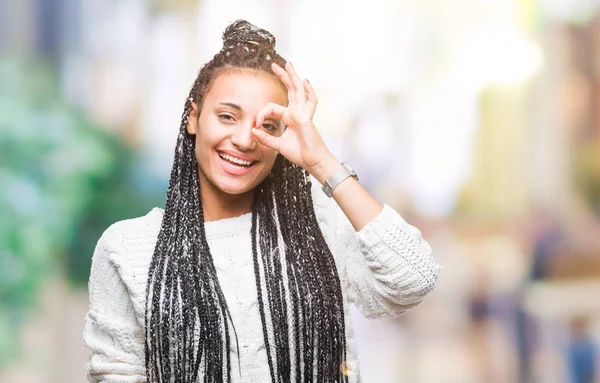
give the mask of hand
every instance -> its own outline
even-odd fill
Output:
[[[273,136],[262,130],[253,127],[252,131],[259,143],[277,151],[291,162],[305,169],[321,182],[328,178],[335,170],[339,163],[327,148],[312,121],[318,101],[315,92],[308,80],[301,80],[293,68],[292,64],[287,62],[284,69],[273,62],[272,69],[286,87],[288,91],[288,107],[273,103],[269,103],[257,116],[255,126],[261,126],[267,117],[274,117],[282,120],[287,128],[280,137]]]

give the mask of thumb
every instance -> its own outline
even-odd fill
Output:
[[[269,134],[262,130],[256,128],[252,128],[252,132],[255,137],[259,143],[269,148],[279,152],[280,144],[280,137],[275,137]]]

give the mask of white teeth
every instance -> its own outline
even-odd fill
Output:
[[[239,165],[245,166],[249,166],[253,163],[251,161],[247,161],[243,160],[237,158],[224,153],[219,153],[220,157],[227,160]]]

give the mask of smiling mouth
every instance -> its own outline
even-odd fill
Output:
[[[257,161],[248,161],[240,159],[224,153],[220,152],[218,152],[220,158],[232,165],[235,166],[242,168],[248,168],[254,165]]]

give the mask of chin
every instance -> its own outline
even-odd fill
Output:
[[[215,180],[214,184],[218,189],[227,194],[232,195],[241,195],[253,191],[256,186],[260,184],[260,182],[258,182],[239,180],[223,179],[221,180]]]
[[[245,194],[252,191],[254,188],[254,186],[238,185],[240,186],[234,185],[217,185],[217,188],[223,192],[229,195],[240,195]]]

